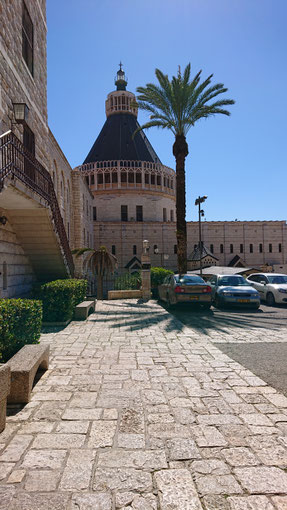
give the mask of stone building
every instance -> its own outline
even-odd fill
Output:
[[[176,270],[177,263],[175,195],[176,178],[174,170],[163,164],[143,132],[134,133],[139,126],[134,94],[126,90],[127,80],[121,65],[116,77],[116,89],[109,94],[106,101],[107,120],[83,164],[73,170],[49,128],[47,109],[46,20],[46,0],[10,0],[1,4],[0,59],[0,298],[26,295],[35,280],[47,280],[83,274],[83,261],[72,257],[71,250],[75,248],[106,246],[118,259],[120,272],[139,269],[143,240],[149,239],[152,265]],[[265,267],[287,272],[287,229],[285,221],[236,222],[202,222],[202,241],[220,265],[233,264],[232,259],[253,267]],[[198,243],[198,222],[187,222],[188,251],[190,255]]]
[[[95,246],[104,245],[118,257],[120,271],[132,271],[134,266],[138,267],[143,239],[148,239],[150,243],[151,264],[176,270],[177,264],[176,246],[175,187],[175,171],[163,165],[145,135],[141,132],[133,135],[138,126],[134,95],[126,90],[127,80],[121,66],[115,80],[116,90],[108,94],[106,102],[106,112],[107,120],[83,164],[77,168],[84,176],[95,198],[95,205],[93,210]],[[287,228],[286,221],[237,221],[221,222],[202,222],[202,240],[208,252],[204,265],[213,265],[215,259],[218,265],[225,266],[232,264],[235,257],[240,258],[241,264],[254,267],[270,266],[279,271],[287,271]],[[197,222],[187,222],[189,267],[193,269],[197,262],[193,260],[198,244],[199,235]]]
[[[73,171],[48,126],[47,101],[46,30],[46,0],[10,0],[1,4],[0,59],[0,297],[11,297],[26,294],[35,280],[48,280],[75,275],[75,270],[71,249],[85,245],[93,246],[92,207],[93,197],[86,183],[77,172]],[[76,273],[82,273],[82,263],[77,261]]]

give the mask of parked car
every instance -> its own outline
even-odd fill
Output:
[[[210,308],[211,304],[211,288],[200,276],[187,274],[181,275],[176,274],[167,276],[162,284],[158,286],[159,299],[167,302],[168,306],[172,306],[182,302],[197,303],[206,308]]]
[[[278,273],[254,273],[256,274],[249,275],[246,280],[258,291],[262,300],[266,300],[268,305],[272,306],[276,303],[287,303],[287,275]]]
[[[207,283],[212,287],[212,302],[218,307],[225,305],[247,305],[256,309],[258,309],[260,305],[260,297],[258,292],[240,275],[213,275]]]

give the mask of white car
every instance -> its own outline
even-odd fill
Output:
[[[248,276],[246,280],[259,292],[261,300],[265,300],[268,305],[272,306],[276,303],[281,304],[287,304],[287,274],[267,273],[257,273]]]

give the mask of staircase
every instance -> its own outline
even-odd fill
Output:
[[[73,260],[51,177],[47,170],[28,152],[20,141],[10,130],[0,137],[0,207],[6,210],[8,218],[25,253],[29,259],[38,280],[43,281],[72,277],[74,273],[74,267]]]

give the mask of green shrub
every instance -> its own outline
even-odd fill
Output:
[[[70,279],[65,280],[57,280],[43,284],[39,287],[35,288],[36,297],[43,302],[43,321],[48,322],[64,322],[72,319],[75,306],[84,300],[87,292],[87,280]]]
[[[115,283],[115,290],[130,290],[139,289],[141,285],[141,277],[140,273],[134,273],[132,274],[128,274],[122,275],[116,278]]]
[[[174,274],[173,271],[165,269],[161,267],[151,267],[151,287],[153,288],[157,288],[159,284],[160,285],[161,285],[166,277],[167,276],[171,274]]]
[[[27,299],[0,299],[0,362],[6,362],[22,347],[27,344],[33,344],[38,343],[40,336],[42,320],[42,303],[39,301]]]

